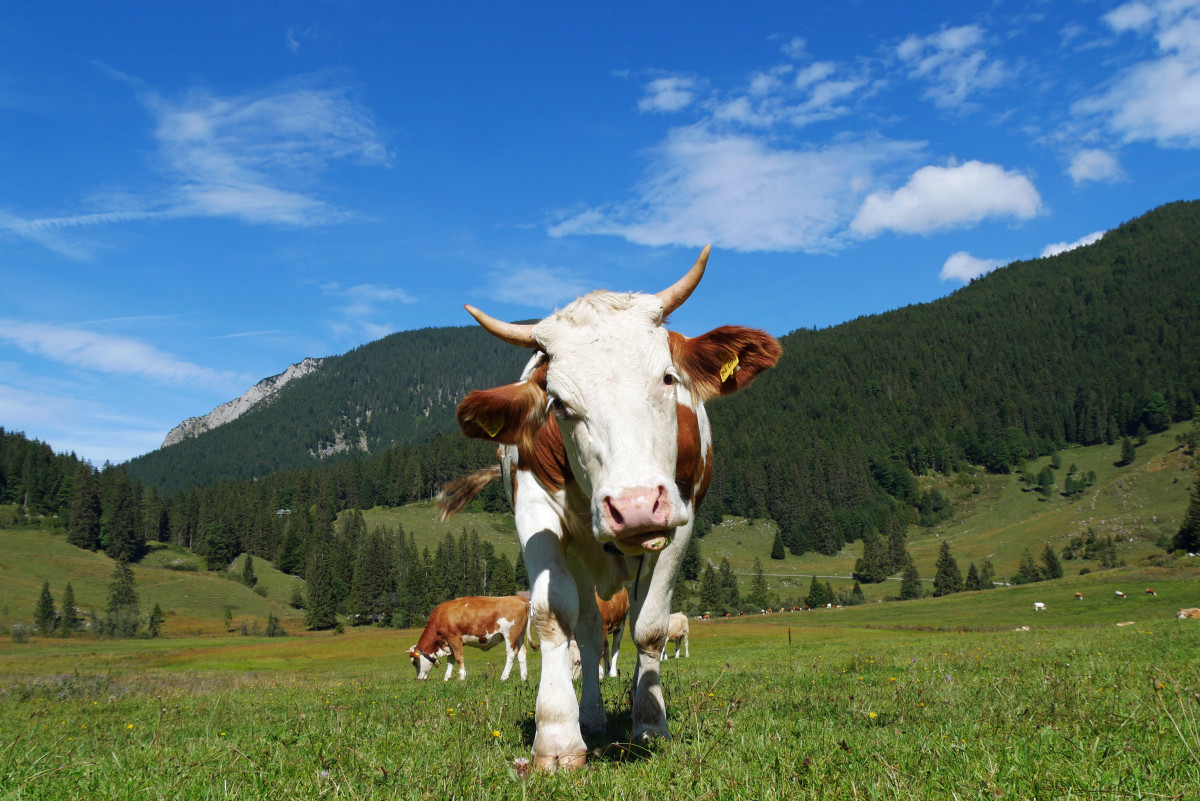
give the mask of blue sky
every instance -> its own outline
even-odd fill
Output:
[[[657,291],[678,278],[707,241],[714,249],[705,281],[672,322],[690,336],[727,322],[755,325],[780,335],[942,297],[982,272],[1083,242],[1158,205],[1200,195],[1200,0],[1150,2],[840,3],[383,3],[298,0],[286,3],[12,3],[0,8],[0,424],[95,462],[119,462],[156,448],[172,425],[210,409],[307,356],[335,355],[398,330],[469,323],[463,302],[510,320],[541,316],[590,289]]]

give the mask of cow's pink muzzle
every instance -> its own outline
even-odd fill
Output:
[[[621,545],[659,552],[671,542],[667,531],[671,523],[671,500],[666,488],[660,485],[656,487],[635,487],[622,490],[619,494],[605,496],[602,504],[605,526]]]

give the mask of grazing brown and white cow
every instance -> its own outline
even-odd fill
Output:
[[[1145,590],[1145,594],[1147,595],[1156,596],[1157,594],[1155,590],[1151,588],[1146,588]]]
[[[432,669],[442,657],[448,659],[444,681],[449,681],[455,662],[459,663],[459,680],[465,679],[466,672],[462,646],[469,645],[486,651],[501,642],[505,644],[506,661],[501,680],[508,680],[515,656],[518,663],[521,679],[526,681],[527,671],[525,640],[529,626],[529,605],[524,599],[514,595],[505,597],[466,597],[448,601],[435,607],[417,644],[407,651],[420,680],[427,679]]]
[[[1177,614],[1177,619],[1181,620],[1186,619],[1200,619],[1200,608],[1181,608]]]
[[[606,668],[608,677],[619,677],[618,660],[621,641],[630,607],[628,590],[624,586],[608,600],[595,596],[600,615],[603,634],[599,675],[602,680],[605,676]],[[611,640],[611,651],[609,645]]]
[[[483,327],[504,341],[534,350],[519,383],[471,393],[458,407],[457,418],[465,435],[499,443],[500,470],[483,471],[447,487],[442,514],[457,512],[490,479],[501,475],[514,507],[516,526],[531,582],[533,621],[539,635],[543,663],[535,714],[534,765],[541,770],[583,767],[587,749],[580,730],[601,731],[607,723],[598,681],[602,631],[594,594],[609,598],[626,582],[630,582],[630,624],[638,655],[632,681],[632,736],[637,742],[668,734],[659,670],[676,574],[713,469],[712,439],[704,401],[739,391],[779,360],[779,344],[763,331],[726,325],[693,339],[664,328],[665,319],[687,299],[702,278],[709,252],[706,246],[692,268],[676,284],[654,295],[598,291],[585,295],[536,324],[502,323],[467,305],[467,310]],[[571,684],[569,640],[576,637],[583,659],[582,699],[577,700]]]
[[[1114,594],[1115,598],[1120,599],[1126,599],[1126,594],[1118,589]]]
[[[1079,592],[1075,592],[1074,594],[1075,600],[1083,600],[1083,594]]]
[[[670,617],[667,638],[664,644],[663,659],[670,659],[667,649],[671,642],[675,642],[675,658],[680,659],[680,648],[682,644],[683,657],[690,658],[689,641],[689,622],[686,613],[672,613]]]

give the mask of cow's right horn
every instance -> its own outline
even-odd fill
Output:
[[[464,307],[480,325],[490,333],[504,341],[520,347],[533,348],[539,347],[534,337],[532,324],[515,324],[496,320],[480,310],[470,305],[464,305]]]

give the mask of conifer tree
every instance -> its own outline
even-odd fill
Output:
[[[137,616],[138,596],[136,591],[134,575],[126,559],[121,558],[116,561],[112,578],[109,587],[108,601],[105,619],[102,624],[102,631],[109,636],[118,638],[131,637],[136,633],[139,627]]]
[[[760,560],[756,557],[754,565],[754,571],[749,592],[746,599],[748,603],[761,609],[766,607],[769,603],[768,596],[768,585]]]
[[[1049,579],[1063,578],[1063,569],[1059,558],[1049,544],[1046,544],[1041,558],[1044,566],[1044,576]]]
[[[990,589],[994,588],[994,582],[995,570],[991,560],[985,560],[980,570],[980,579],[981,589]]]
[[[977,591],[983,589],[979,572],[974,562],[971,562],[966,577],[963,584],[963,589],[967,591]]]
[[[901,600],[909,600],[921,598],[924,594],[924,589],[914,562],[910,557],[906,561],[902,574],[901,584],[899,596]]]
[[[723,602],[725,606],[736,609],[743,605],[738,581],[736,576],[727,557],[724,557],[720,565],[718,571],[723,593]]]
[[[699,594],[699,601],[702,610],[709,613],[717,613],[723,609],[723,589],[719,578],[711,563],[707,563],[701,575]]]
[[[805,605],[813,609],[823,607],[827,604],[833,602],[834,598],[827,594],[827,586],[819,581],[814,574],[811,579],[809,589],[805,599]]]
[[[149,635],[153,638],[159,637],[161,633],[161,628],[165,618],[163,611],[158,603],[155,603],[154,607],[147,621],[147,628]]]
[[[868,530],[863,537],[863,552],[854,565],[853,575],[856,580],[868,583],[876,583],[884,581],[890,572],[890,556],[887,545],[883,542],[876,531]]]
[[[1179,529],[1172,539],[1172,546],[1174,550],[1190,553],[1200,552],[1200,478],[1193,485],[1190,501]]]
[[[102,492],[104,508],[104,519],[108,521],[107,540],[104,544],[105,552],[110,558],[119,559],[123,557],[129,561],[136,561],[144,555],[146,544],[144,531],[141,525],[140,492],[130,480],[124,469],[110,466],[103,471],[101,484],[107,484],[107,492]]]
[[[941,596],[956,593],[962,590],[962,576],[956,561],[952,555],[948,541],[943,540],[935,566],[934,591],[934,596]]]
[[[1117,466],[1125,466],[1132,463],[1136,456],[1136,449],[1131,439],[1127,435],[1122,439],[1121,454],[1120,459],[1117,463]]]
[[[43,633],[50,633],[58,627],[58,615],[50,589],[48,580],[45,580],[35,610],[34,620],[37,630]]]
[[[258,581],[253,564],[253,557],[246,552],[242,572],[242,582],[248,587],[252,588],[256,586]]]
[[[851,600],[854,605],[858,605],[866,602],[865,595],[859,582],[855,580],[851,594]]]
[[[690,581],[698,580],[703,566],[698,537],[693,534],[689,539],[680,562],[680,575],[682,579]]]
[[[514,564],[514,574],[517,591],[530,589],[530,582],[523,554],[519,554]]]
[[[785,559],[786,555],[782,533],[782,529],[777,527],[776,530],[770,555],[770,558],[774,560],[781,560]]]
[[[305,616],[306,625],[311,630],[324,630],[333,628],[337,622],[336,601],[334,595],[333,577],[330,569],[328,549],[324,543],[315,542],[306,567],[307,594]]]
[[[899,517],[893,514],[889,516],[885,524],[885,529],[887,536],[890,565],[888,573],[891,574],[902,569],[907,563],[908,559],[905,528]]]
[[[1023,550],[1021,559],[1015,579],[1015,583],[1021,584],[1038,582],[1042,580],[1043,576],[1039,567],[1038,567],[1030,550],[1027,548]]]
[[[272,611],[269,615],[266,631],[266,636],[273,637],[286,636],[286,632],[283,627],[278,617]]]
[[[353,570],[353,584],[349,598],[349,610],[353,625],[363,625],[383,620],[389,613],[389,598],[393,591],[392,574],[392,555],[382,531],[377,528],[359,539],[355,564]]]
[[[76,608],[76,603],[74,591],[71,583],[68,583],[64,592],[62,610],[59,621],[59,627],[62,634],[66,637],[79,627],[80,621]]]
[[[89,464],[81,462],[75,470],[72,484],[70,513],[67,538],[69,542],[77,547],[89,550],[96,550],[99,544],[102,510],[97,478]]]
[[[497,560],[489,581],[488,594],[495,596],[507,596],[515,594],[516,590],[515,574],[512,563],[507,554],[501,554]]]

